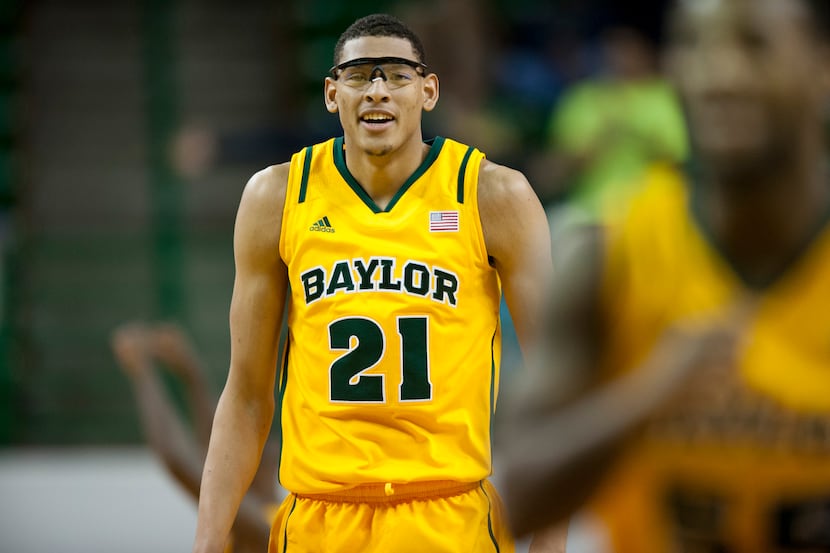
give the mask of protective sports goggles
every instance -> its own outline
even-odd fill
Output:
[[[334,66],[328,72],[334,80],[340,80],[350,86],[357,88],[367,87],[374,81],[379,78],[385,82],[389,87],[396,88],[411,83],[416,77],[424,75],[427,68],[426,64],[399,57],[366,57],[350,60]]]

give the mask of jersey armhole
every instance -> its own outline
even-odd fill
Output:
[[[478,192],[480,168],[485,155],[477,149],[471,148],[465,155],[459,169],[457,195],[459,206],[463,212],[468,213],[475,230],[475,236],[478,246],[478,251],[485,264],[489,265],[489,261],[478,204]]]
[[[282,220],[280,232],[279,249],[280,256],[287,265],[291,254],[291,245],[288,241],[289,231],[294,227],[292,216],[295,211],[294,206],[305,201],[313,152],[313,146],[309,146],[294,154],[291,159],[285,193]]]

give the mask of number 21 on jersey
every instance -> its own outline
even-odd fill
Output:
[[[396,339],[393,333],[388,337],[381,325],[368,317],[348,317],[333,321],[328,327],[329,346],[332,351],[345,351],[329,367],[330,401],[338,402],[385,403],[385,374],[364,374],[379,363],[387,353],[387,339]],[[402,316],[397,318],[397,339],[399,343],[401,379],[398,400],[403,401],[423,401],[432,399],[428,351],[428,316]]]

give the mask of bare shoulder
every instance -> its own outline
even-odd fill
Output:
[[[235,243],[238,251],[269,252],[274,252],[279,243],[283,212],[288,182],[289,162],[271,166],[255,173],[248,181],[243,191],[237,214],[235,229]]]
[[[480,207],[486,207],[491,203],[500,204],[505,201],[509,201],[524,198],[525,200],[536,197],[525,175],[519,171],[493,162],[485,159],[482,163],[479,172],[479,180],[478,193]]]
[[[525,244],[539,251],[549,250],[549,233],[543,207],[527,179],[520,171],[485,160],[480,167],[478,190],[478,206],[482,229],[489,254],[498,261],[506,256],[512,256],[517,253],[516,246]]]
[[[281,212],[283,206],[287,188],[290,162],[270,166],[255,173],[248,181],[242,194],[242,203],[252,203],[264,209],[276,207]]]

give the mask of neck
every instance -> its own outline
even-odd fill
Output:
[[[758,281],[764,281],[779,273],[809,240],[827,213],[830,200],[830,188],[820,148],[798,148],[791,159],[776,158],[776,163],[753,171],[738,172],[718,171],[716,167],[705,168],[701,174],[700,208],[702,216],[716,239],[727,255],[742,273]]]
[[[383,210],[406,181],[416,170],[423,161],[430,148],[423,141],[419,134],[417,138],[409,141],[397,149],[379,154],[359,148],[346,138],[345,143],[345,154],[346,164],[350,172],[376,204]]]

